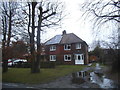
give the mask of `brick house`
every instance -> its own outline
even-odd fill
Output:
[[[63,35],[57,35],[52,38],[46,42],[45,43],[45,48],[46,60],[53,62],[55,62],[63,64],[69,64],[73,65],[84,64],[88,64],[88,46],[86,42],[81,39],[73,33],[71,33],[67,34],[65,30],[64,30],[62,34]]]

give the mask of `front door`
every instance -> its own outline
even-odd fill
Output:
[[[75,64],[84,64],[84,55],[82,54],[75,54]]]

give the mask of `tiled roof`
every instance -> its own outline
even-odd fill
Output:
[[[60,35],[56,35],[56,36],[46,42],[45,45],[58,44],[59,44],[62,38],[62,36]]]
[[[67,44],[65,43],[69,44],[72,43],[83,42],[83,40],[79,38],[79,37],[72,33],[68,34],[63,35],[62,39],[60,43],[61,44]]]
[[[86,42],[84,41],[80,38],[74,34],[72,33],[68,33],[70,34],[57,35],[51,39],[46,42],[45,45],[58,44],[67,44],[81,42]]]

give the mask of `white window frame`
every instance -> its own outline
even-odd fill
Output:
[[[84,59],[84,54],[81,54],[81,57],[83,61]]]
[[[76,49],[81,49],[81,43],[76,43]]]
[[[64,55],[64,61],[65,61],[71,61],[71,55],[70,55]],[[68,58],[69,56],[70,58],[70,60]],[[66,56],[67,56],[67,60],[66,57]]]
[[[50,61],[56,61],[56,55],[50,55]]]
[[[84,54],[76,54],[75,56],[75,60],[78,60],[78,55],[79,57],[80,55],[80,59],[79,60],[84,60]]]
[[[64,50],[71,50],[71,44],[65,44],[64,46]],[[70,49],[67,48],[70,47]]]
[[[50,51],[55,51],[56,49],[56,45],[52,45],[51,47],[50,45]]]

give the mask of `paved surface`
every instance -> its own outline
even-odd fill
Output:
[[[30,85],[25,84],[11,83],[3,83],[2,87],[3,85],[3,88],[37,88],[35,89],[44,88],[99,88],[99,86],[93,83],[87,82],[86,82],[82,84],[73,84],[71,81],[71,75],[67,75],[67,76],[62,77],[56,80],[49,83],[44,84]]]
[[[39,88],[92,88],[97,87],[98,89],[98,85],[94,86],[96,85],[88,82],[86,82],[82,84],[73,84],[71,80],[72,78],[72,76],[71,75],[67,75],[67,76],[62,77],[52,82],[46,84],[34,85],[34,87]]]
[[[49,83],[42,84],[32,85],[23,84],[15,83],[3,83],[2,86],[4,88],[38,88],[36,89],[43,88],[98,88],[100,87],[96,84],[92,83],[90,83],[90,81],[85,82],[81,84],[76,84],[72,83],[71,79],[72,81],[72,75],[71,74],[63,77],[61,77]],[[83,70],[88,70],[93,68],[86,68]]]
[[[2,84],[3,88],[26,88],[37,89],[52,88],[100,88],[99,85],[98,85],[94,83],[92,83],[88,80],[85,80],[87,81],[81,84],[78,84],[72,83],[71,79],[72,81],[72,75],[70,74],[71,75],[67,75],[63,77],[61,77],[51,82],[43,84],[30,85],[26,84],[12,83],[4,83]],[[90,67],[82,69],[86,71],[89,70],[95,70],[95,68],[91,67],[93,68]]]

